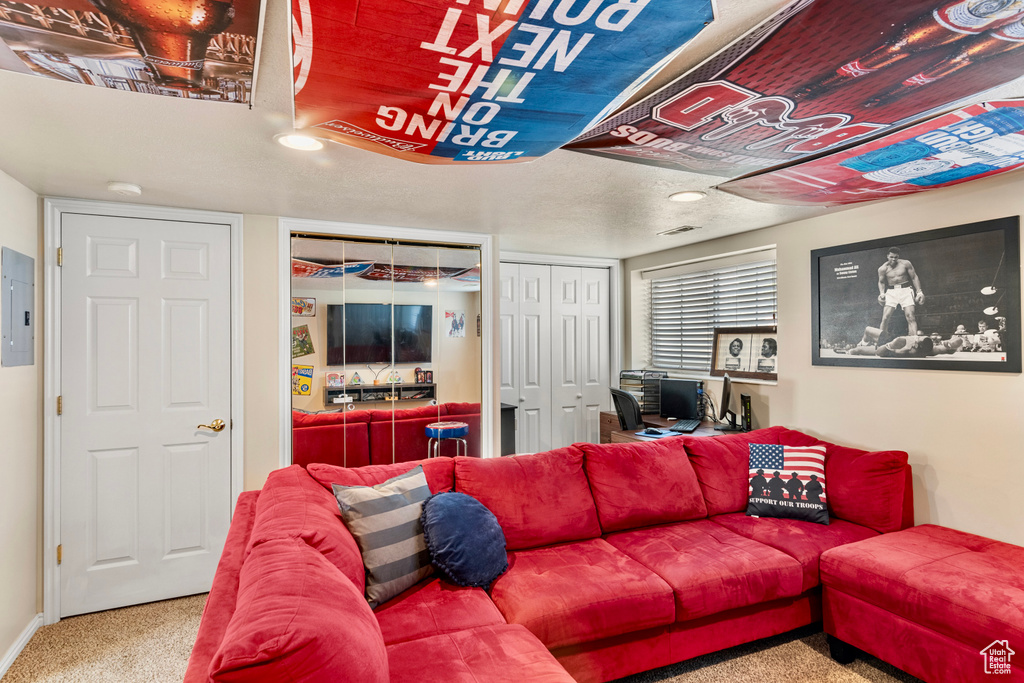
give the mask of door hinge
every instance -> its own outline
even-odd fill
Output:
[[[57,399],[57,415],[61,415],[62,413],[62,396],[58,396]]]
[[[57,546],[57,563],[59,566],[62,562],[62,544]]]
[[[63,265],[63,252],[62,247],[58,247],[57,250],[57,266],[60,267]]]

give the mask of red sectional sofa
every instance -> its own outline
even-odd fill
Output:
[[[444,404],[397,410],[360,410],[308,413],[293,410],[293,463],[305,466],[312,463],[323,463],[346,467],[360,467],[371,464],[388,464],[418,460],[426,457],[428,438],[425,432],[425,426],[436,421],[453,420],[469,424],[466,456],[480,457],[480,403],[449,402]],[[441,455],[455,455],[456,443],[442,443]]]
[[[824,443],[800,432],[778,427],[712,438],[683,437],[633,444],[581,444],[544,453],[492,459],[446,458],[352,469],[318,463],[273,472],[262,490],[241,495],[185,678],[188,683],[229,680],[498,682],[503,681],[606,681],[797,628],[822,619],[818,558],[829,549],[912,526],[912,495],[906,454],[892,451],[868,452],[827,444],[825,467],[832,521],[828,526],[789,520],[745,517],[749,443],[804,445]],[[340,519],[330,485],[373,485],[410,469],[422,463],[431,491],[456,490],[476,497],[495,514],[505,534],[510,567],[488,590],[460,588],[431,577],[372,611],[362,597],[365,573],[356,543]]]

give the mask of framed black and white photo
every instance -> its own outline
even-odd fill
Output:
[[[811,251],[812,299],[812,363],[816,365],[882,367],[1020,373],[1021,303],[1019,217],[1008,217]]]
[[[713,342],[711,376],[729,375],[731,379],[754,379],[773,380],[777,379],[777,367],[778,339],[775,327],[736,327],[732,328],[715,328]]]

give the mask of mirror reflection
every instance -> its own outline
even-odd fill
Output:
[[[480,250],[475,248],[410,245],[326,238],[292,237],[292,353],[293,463],[305,465],[315,462],[350,467],[459,455],[480,456],[481,347],[480,326]]]

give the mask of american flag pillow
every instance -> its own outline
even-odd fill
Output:
[[[825,446],[792,446],[749,444],[748,500],[747,515],[752,516],[798,519],[823,524],[829,524],[824,466]]]

